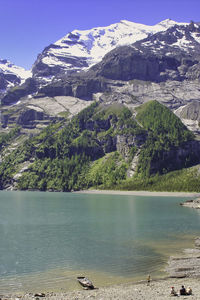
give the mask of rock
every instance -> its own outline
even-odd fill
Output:
[[[200,209],[200,198],[199,198],[192,200],[188,200],[183,203],[180,204],[183,206],[197,209]]]
[[[43,110],[35,107],[36,108],[27,107],[27,109],[23,110],[20,114],[17,120],[17,124],[22,125],[23,127],[28,125],[32,127],[32,128],[36,126],[37,122],[34,121],[43,120],[44,118],[44,114]]]
[[[45,86],[40,89],[39,88],[39,93],[41,93],[49,97],[60,96],[71,96],[73,95],[72,90],[72,86],[67,82],[63,82],[61,79],[60,81],[52,82],[52,84],[48,85]]]
[[[200,248],[200,238],[199,237],[195,239],[195,247]]]
[[[179,109],[179,114],[180,118],[187,119],[200,122],[200,102],[198,100],[194,100],[188,103],[189,104],[184,105],[180,111]]]
[[[176,257],[170,257],[166,271],[169,273],[170,277],[180,278],[189,277],[199,277],[200,275],[200,249],[196,248],[197,249],[186,249],[184,254],[180,256]],[[200,241],[199,237],[197,240],[197,244],[199,245],[199,239]],[[195,243],[196,245],[196,240]]]
[[[135,136],[129,135],[131,136],[125,135],[117,135],[116,140],[116,148],[119,153],[126,159],[130,156],[130,151],[131,147],[133,147],[137,145],[137,138]]]
[[[102,76],[110,79],[127,81],[135,79],[147,81],[160,82],[169,79],[170,75],[174,70],[173,80],[180,80],[180,76],[177,68],[180,66],[180,62],[176,59],[171,57],[159,57],[152,53],[146,54],[142,53],[138,50],[133,47],[129,46],[123,46],[115,49],[106,55],[100,63],[92,68],[95,72],[97,76]],[[171,73],[167,72],[165,70],[171,70]]]
[[[4,105],[10,105],[15,103],[21,99],[23,97],[35,92],[37,90],[37,86],[36,81],[32,78],[28,78],[25,82],[25,83],[19,86],[17,86],[8,91],[8,92],[1,100],[1,104]]]
[[[64,78],[53,82],[50,84],[42,87],[39,91],[39,92],[51,97],[58,96],[73,96],[73,97],[82,99],[87,100],[92,100],[93,98],[93,94],[95,93],[104,92],[107,88],[106,81],[102,78],[98,77],[94,78],[93,75],[90,76],[84,73],[82,74],[84,75],[79,75],[71,77]]]

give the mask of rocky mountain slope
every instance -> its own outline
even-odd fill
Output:
[[[136,42],[129,46],[121,46],[114,49],[103,57],[101,62],[93,66],[87,71],[72,75],[64,75],[62,76],[58,73],[60,77],[41,87],[37,80],[37,76],[27,81],[21,86],[10,91],[2,100],[2,123],[5,128],[10,123],[17,122],[23,112],[17,106],[11,109],[6,106],[20,101],[23,105],[24,109],[34,102],[34,106],[36,111],[41,109],[51,120],[52,101],[57,105],[53,99],[57,96],[78,98],[84,100],[100,99],[101,101],[112,102],[121,101],[130,107],[134,107],[149,100],[157,100],[164,103],[175,112],[189,128],[199,134],[199,109],[198,102],[200,98],[199,82],[200,78],[200,26],[194,23],[188,24],[174,24],[171,20],[169,28],[151,35],[144,39]],[[46,103],[45,112],[39,104],[44,97]],[[62,109],[66,109],[70,104],[68,100]],[[37,127],[37,121],[35,123]]]
[[[7,60],[5,59],[0,59],[0,98],[5,94],[8,89],[14,86],[22,84],[27,78],[32,76],[32,75],[31,71],[26,71],[24,68],[16,66]]]
[[[33,66],[33,76],[39,78],[42,82],[45,78],[47,82],[59,74],[69,74],[75,71],[85,70],[97,63],[101,61],[105,54],[109,52],[113,49],[119,46],[132,44],[137,41],[145,38],[150,35],[160,32],[165,31],[176,24],[185,25],[188,23],[178,23],[172,20],[168,19],[153,26],[149,26],[124,20],[106,27],[100,27],[89,30],[74,30],[61,39],[45,48],[43,52],[39,54],[37,59]]]
[[[3,150],[2,155],[3,160],[0,166],[0,178],[1,188],[12,188],[67,191],[95,186],[113,187],[129,177],[139,180],[138,186],[141,187],[144,178],[157,174],[164,174],[174,170],[200,163],[200,142],[195,140],[193,135],[170,110],[156,101],[150,101],[136,108],[133,114],[124,104],[114,104],[94,103],[82,111],[68,122],[62,120],[51,125],[37,136],[28,140],[9,154]],[[2,147],[6,141],[1,142]],[[133,169],[133,163],[137,165]]]
[[[98,28],[87,32],[74,31],[61,40],[57,44],[51,45],[39,56],[33,68],[33,76],[27,79],[23,84],[10,89],[2,99],[1,104],[2,142],[1,146],[2,166],[8,157],[17,151],[22,143],[30,137],[37,140],[33,146],[31,140],[26,142],[28,146],[22,146],[28,149],[22,160],[20,153],[18,162],[13,162],[18,167],[12,173],[10,180],[18,180],[23,172],[36,161],[31,171],[37,180],[28,185],[18,184],[23,188],[55,189],[54,184],[47,184],[38,177],[36,170],[41,164],[46,168],[51,159],[55,159],[55,153],[66,151],[70,156],[74,150],[77,155],[65,162],[67,168],[75,168],[76,172],[67,190],[78,188],[81,181],[82,167],[78,168],[77,164],[85,167],[92,160],[97,160],[91,172],[98,169],[98,174],[109,173],[107,169],[122,166],[120,170],[122,176],[115,181],[124,179],[128,176],[132,177],[140,169],[142,176],[151,176],[157,173],[163,174],[173,170],[191,166],[199,163],[200,115],[200,29],[199,23],[181,24],[167,20],[155,26],[140,25],[125,21],[103,29]],[[148,103],[160,103],[176,114],[186,126],[182,128],[184,133],[187,128],[195,134],[192,139],[182,139],[182,133],[177,135],[175,139],[178,143],[173,144],[166,139],[168,133],[164,130],[166,136],[157,132],[159,139],[154,135],[153,139],[149,140],[153,132],[151,128],[145,128],[145,121],[137,117],[139,107],[148,107]],[[61,145],[53,139],[62,128],[68,128],[68,122],[78,122],[75,115],[94,102],[108,109],[103,109],[99,118],[96,110],[87,122],[76,128],[75,133],[79,132],[74,141],[68,134],[65,140],[69,139],[71,144],[62,149]],[[128,126],[124,119],[124,127],[119,125],[120,121],[119,114],[116,114],[114,123],[110,118],[116,111],[116,106],[118,111],[128,109]],[[143,132],[141,145],[137,144],[134,131],[130,131],[139,125],[138,130]],[[63,162],[55,160],[53,170],[60,168]],[[2,180],[2,188],[11,184]],[[55,143],[55,147],[50,144],[45,145],[46,140]],[[58,182],[59,190],[63,190],[63,183]],[[102,162],[108,162],[108,167],[102,168]],[[192,171],[192,179],[199,174]],[[86,157],[79,156],[80,152],[85,152]],[[150,109],[149,114],[154,115],[154,109]],[[149,149],[145,156],[143,147]],[[7,176],[4,168],[2,177]],[[122,132],[129,132],[129,135],[123,135]],[[46,171],[41,170],[43,177]],[[39,149],[44,149],[36,151],[36,144]],[[89,154],[92,150],[94,157]],[[37,161],[42,158],[46,161]],[[138,185],[141,189],[141,180]]]

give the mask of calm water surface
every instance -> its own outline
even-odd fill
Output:
[[[187,198],[133,196],[99,195],[63,193],[15,192],[0,191],[0,291],[30,290],[34,288],[50,290],[69,289],[77,288],[74,280],[78,275],[85,274],[93,280],[97,285],[114,283],[145,278],[149,272],[153,276],[159,276],[164,275],[163,270],[168,256],[188,246],[192,246],[194,236],[199,235],[200,227],[200,211],[182,207],[178,204]]]

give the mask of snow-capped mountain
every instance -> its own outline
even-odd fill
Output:
[[[178,23],[172,20],[168,19],[153,26],[144,25],[124,20],[106,27],[100,27],[89,30],[74,30],[61,39],[45,48],[43,52],[38,57],[33,67],[33,74],[37,77],[45,77],[47,81],[52,79],[52,76],[62,73],[69,73],[72,71],[76,71],[85,70],[100,61],[106,53],[119,46],[132,44],[158,32],[162,32],[175,25],[187,26],[189,23]]]
[[[26,79],[32,76],[32,75],[31,71],[28,71],[21,67],[15,65],[5,59],[0,59],[0,94],[4,93],[7,89],[16,85],[22,84]]]
[[[100,100],[107,103],[118,102],[134,107],[150,100],[162,101],[171,109],[176,110],[186,125],[199,134],[199,104],[200,96],[199,92],[200,74],[200,23],[180,23],[170,20],[166,20],[154,26],[148,26],[125,21],[105,27],[97,28],[86,31],[75,30],[68,34],[64,38],[49,46],[38,56],[33,68],[33,76],[17,89],[11,90],[1,99],[2,108],[6,111],[6,106],[18,103],[15,107],[17,113],[9,111],[10,116],[2,114],[2,122],[4,127],[15,119],[17,123],[21,120],[28,126],[37,125],[41,121],[56,117],[56,113],[62,109],[67,109],[71,102],[79,100]],[[39,112],[44,104],[43,117]],[[183,120],[187,115],[187,121]],[[83,71],[76,74],[79,70]]]
[[[133,44],[115,48],[104,56],[101,62],[91,67],[90,72],[94,71],[92,77],[102,76],[109,79],[122,80],[131,80],[135,79],[158,82],[169,80],[177,80],[179,81],[187,79],[191,80],[200,78],[200,26],[196,24],[192,23],[187,25],[177,25],[177,24],[162,32],[158,32],[142,40],[138,41]]]

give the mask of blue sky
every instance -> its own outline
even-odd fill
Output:
[[[4,58],[8,59],[12,62],[27,69],[31,67],[38,55],[45,47],[61,38],[69,32],[75,29],[88,29],[100,26],[106,26],[124,19],[135,22],[149,25],[153,25],[165,19],[170,18],[176,21],[181,22],[200,21],[200,0],[0,0],[0,58]]]

